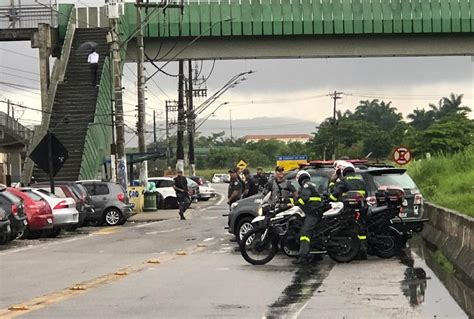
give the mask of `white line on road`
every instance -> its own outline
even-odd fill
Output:
[[[67,243],[80,240],[91,237],[93,235],[91,234],[83,236],[82,236],[60,241],[48,243],[40,246],[38,245],[30,245],[26,247],[22,247],[15,249],[10,250],[0,253],[0,256],[6,255],[19,252],[30,250],[34,248],[38,248],[40,247],[44,249],[47,249],[48,247],[60,244]]]
[[[215,239],[213,238],[215,237],[209,237],[211,238],[207,238],[203,240],[203,242],[207,242]]]
[[[225,198],[224,194],[220,193],[218,193],[220,196],[220,200],[215,204],[216,206],[221,205],[221,204],[224,200]]]
[[[183,229],[181,228],[173,228],[175,229],[171,229],[159,231],[146,232],[145,234],[150,235],[162,233],[167,233]]]

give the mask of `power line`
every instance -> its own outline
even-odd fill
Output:
[[[40,81],[37,79],[33,79],[21,76],[21,75],[14,74],[6,72],[2,72],[2,74],[4,74],[15,77],[30,81],[39,83]]]
[[[40,76],[39,75],[41,74],[37,73],[28,71],[26,71],[16,68],[5,66],[0,65],[1,68],[4,68],[14,70],[18,72],[28,73],[31,74]]]
[[[11,50],[3,48],[0,48],[0,50],[1,50],[22,56],[27,57],[29,58],[38,60],[38,57],[36,57],[28,55],[21,53]]]

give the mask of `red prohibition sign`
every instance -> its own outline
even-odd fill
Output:
[[[404,165],[411,161],[411,152],[408,148],[404,147],[398,147],[394,150],[393,155],[393,159],[396,163],[400,165]]]

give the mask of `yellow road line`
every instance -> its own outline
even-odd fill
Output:
[[[46,295],[34,298],[25,302],[17,303],[13,306],[9,306],[8,308],[0,309],[0,318],[5,319],[15,318],[30,312],[36,311],[72,298],[86,293],[94,288],[98,288],[104,285],[122,280],[124,278],[129,277],[122,275],[125,273],[129,275],[140,272],[146,269],[159,266],[163,262],[171,261],[180,258],[175,254],[170,254],[169,256],[160,256],[160,263],[151,264],[146,262],[140,264],[133,267],[127,267],[115,272],[111,273],[80,283],[76,284],[71,287],[66,288],[59,291],[50,293]],[[194,249],[189,249],[189,253],[192,254],[205,250],[203,247],[196,246]],[[82,289],[74,289],[79,287]]]
[[[97,235],[106,235],[110,234],[115,233],[121,230],[121,227],[116,227],[117,226],[113,227],[108,227],[104,228],[92,233],[92,234]]]

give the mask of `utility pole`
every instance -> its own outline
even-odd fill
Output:
[[[190,176],[195,176],[195,165],[194,142],[195,118],[193,106],[193,75],[192,62],[191,58],[188,62],[188,95],[187,104],[188,136],[188,157],[190,173]]]
[[[178,69],[178,118],[177,141],[177,158],[176,169],[183,171],[184,169],[184,154],[183,139],[183,135],[185,127],[185,120],[184,99],[183,94],[184,76],[183,71],[184,61],[179,59],[178,64],[179,64]]]
[[[156,118],[156,113],[154,109],[153,114],[153,128],[154,144],[158,143],[157,142],[157,135]]]
[[[173,100],[166,100],[165,103],[166,115],[165,119],[166,123],[166,138],[168,146],[167,145],[168,150],[167,155],[167,167],[171,167],[171,159],[173,155],[172,152],[172,147],[170,137],[170,128],[175,125],[177,124],[176,118],[174,116],[172,121],[170,117],[171,112],[176,113],[178,110],[178,105],[177,101]]]
[[[230,136],[231,142],[233,141],[233,137],[232,122],[232,111],[233,110],[229,109],[230,121]]]
[[[145,114],[145,84],[144,61],[144,44],[143,37],[142,14],[142,8],[139,6],[142,1],[138,0],[136,1],[137,23],[138,28],[137,37],[137,55],[138,59],[137,64],[137,84],[138,106],[138,121],[137,126],[138,142],[139,153],[146,153],[145,128],[146,123]],[[139,177],[141,186],[147,186],[148,172],[147,161],[141,161],[139,168]]]
[[[115,107],[115,114],[117,153],[117,173],[118,183],[125,189],[127,189],[128,180],[127,173],[127,167],[125,150],[124,121],[122,89],[122,72],[120,50],[120,46],[118,34],[118,21],[119,15],[118,4],[116,0],[110,0],[109,4],[109,17],[111,32],[110,30],[111,50],[111,60],[113,76],[113,86],[114,90],[113,95]],[[128,192],[124,193],[128,196]]]
[[[336,112],[336,108],[337,100],[342,99],[341,94],[342,96],[343,92],[340,92],[334,91],[333,95],[330,95],[333,100],[334,100],[333,107],[333,116],[332,123],[331,123],[333,127],[333,152],[332,159],[335,160],[337,151],[336,153],[338,143],[337,134],[337,127]]]

